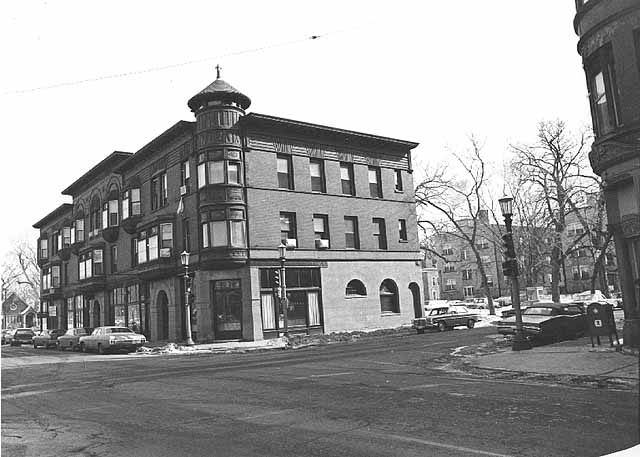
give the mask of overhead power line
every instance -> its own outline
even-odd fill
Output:
[[[111,79],[113,79],[166,70],[206,62],[223,58],[245,54],[254,53],[270,49],[287,46],[311,40],[315,40],[330,34],[326,33],[322,35],[313,35],[303,38],[276,43],[259,47],[246,49],[214,56],[172,64],[127,72],[105,75],[79,80],[65,82],[25,89],[21,89],[3,92],[3,95],[13,95],[46,90],[63,87],[77,85]]]

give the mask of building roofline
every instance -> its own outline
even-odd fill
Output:
[[[78,179],[68,187],[62,191],[62,195],[68,195],[73,196],[80,189],[91,181],[98,174],[103,171],[113,167],[124,161],[130,157],[133,153],[118,151],[114,151]]]
[[[412,149],[418,146],[419,143],[392,138],[349,130],[311,123],[256,113],[251,113],[242,117],[240,122],[249,125],[278,125],[301,130],[301,131],[310,130],[322,131],[324,133],[340,137],[347,140],[350,139],[370,141]]]
[[[54,219],[58,218],[64,214],[72,211],[73,205],[69,203],[64,203],[61,205],[32,226],[34,229],[39,229],[45,225],[50,221]]]
[[[125,160],[117,165],[113,170],[117,173],[122,173],[122,171],[147,157],[154,152],[163,144],[173,139],[185,131],[192,129],[195,122],[180,120],[172,126],[156,137]]]

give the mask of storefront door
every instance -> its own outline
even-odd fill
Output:
[[[220,280],[214,281],[212,286],[214,325],[214,336],[216,340],[221,340],[242,339],[242,298],[240,286],[240,280]]]

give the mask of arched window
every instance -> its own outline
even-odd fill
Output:
[[[380,287],[380,295],[381,313],[399,313],[398,289],[396,284],[393,280],[389,279],[385,279],[382,283]]]
[[[102,228],[106,228],[119,225],[119,192],[116,187],[112,187],[108,195],[107,200],[103,203],[102,216]]]
[[[347,285],[345,291],[345,296],[366,296],[367,294],[366,289],[364,285],[361,281],[357,279],[352,279]]]

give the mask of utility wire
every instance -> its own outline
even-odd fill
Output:
[[[21,94],[57,88],[78,85],[87,83],[136,75],[166,70],[179,67],[201,63],[228,57],[258,52],[279,47],[288,46],[310,40],[314,40],[328,35],[328,33],[321,35],[313,35],[300,39],[291,40],[264,46],[255,48],[251,48],[210,57],[173,64],[134,71],[113,74],[79,80],[60,83],[32,88],[15,90],[2,93],[2,95],[10,95]]]

